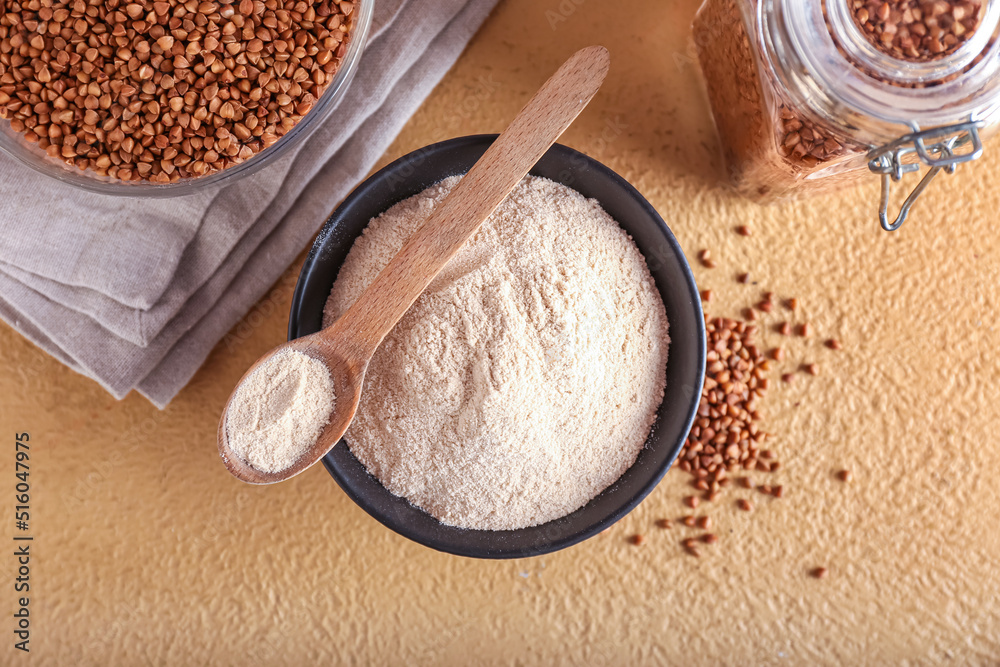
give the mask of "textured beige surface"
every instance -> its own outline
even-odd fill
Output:
[[[385,159],[449,136],[500,129],[558,62],[578,46],[603,41],[615,59],[609,83],[564,141],[594,155],[630,179],[665,216],[689,254],[711,247],[721,267],[696,270],[700,282],[716,291],[711,310],[726,313],[756,297],[755,288],[734,283],[733,274],[746,269],[776,294],[799,297],[799,316],[846,343],[840,354],[821,348],[821,336],[789,345],[790,359],[821,363],[823,375],[772,390],[764,407],[785,467],[775,475],[786,487],[785,499],[762,503],[752,515],[733,510],[733,489],[713,512],[721,540],[698,560],[681,554],[682,529],[658,531],[652,521],[682,515],[686,477],[673,471],[641,507],[606,534],[558,554],[518,562],[480,562],[441,555],[397,537],[361,512],[319,468],[275,488],[250,488],[228,477],[214,450],[218,412],[235,382],[253,359],[283,338],[294,269],[216,350],[193,382],[163,414],[135,395],[119,404],[6,329],[0,329],[0,429],[7,439],[0,465],[0,504],[5,540],[12,536],[13,432],[31,432],[33,501],[32,659],[38,664],[482,664],[996,664],[1000,653],[999,447],[996,441],[1000,240],[995,230],[1000,144],[993,142],[982,162],[938,183],[900,233],[885,235],[872,221],[876,187],[767,210],[733,199],[718,184],[717,146],[691,60],[686,28],[698,2],[505,1],[434,96],[411,122]],[[12,613],[12,547],[0,557],[0,609]],[[12,618],[0,622],[0,663],[14,664]],[[857,478],[846,488],[832,474],[847,465]],[[738,223],[752,224],[756,235],[744,240],[731,230]],[[821,582],[806,573],[819,564],[831,570]],[[641,548],[625,542],[636,531],[648,535]],[[551,29],[546,14],[567,18]]]

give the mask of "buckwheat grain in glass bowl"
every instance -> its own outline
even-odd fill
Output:
[[[254,172],[306,138],[336,108],[356,70],[371,24],[372,0],[234,0],[230,2],[207,0],[14,0],[0,16],[0,149],[53,178],[104,194],[139,196],[178,196]]]

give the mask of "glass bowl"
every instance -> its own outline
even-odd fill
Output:
[[[224,185],[251,174],[272,163],[304,140],[331,115],[345,95],[354,76],[368,39],[372,20],[374,0],[361,0],[355,3],[355,16],[348,49],[339,69],[321,97],[303,119],[276,142],[238,165],[200,177],[182,179],[174,183],[126,182],[79,169],[52,158],[11,128],[9,121],[0,119],[0,149],[24,164],[52,178],[89,191],[105,195],[152,198],[160,198],[190,195],[214,185]]]
[[[682,249],[656,210],[624,179],[598,161],[556,143],[529,173],[554,180],[598,201],[632,238],[645,259],[663,300],[669,322],[671,341],[667,359],[665,395],[651,432],[635,463],[614,483],[581,508],[561,518],[537,526],[507,531],[470,530],[447,526],[403,498],[392,495],[353,455],[345,441],[338,442],[323,459],[323,464],[349,497],[379,522],[403,536],[439,551],[475,558],[513,558],[539,555],[563,549],[601,532],[635,508],[659,482],[681,450],[697,413],[705,374],[706,338],[700,295]],[[452,175],[465,174],[495,140],[496,134],[453,139],[417,150],[382,169],[353,191],[337,209],[321,231],[301,271],[290,307],[289,340],[321,330],[324,306],[346,256],[371,219],[393,205]]]

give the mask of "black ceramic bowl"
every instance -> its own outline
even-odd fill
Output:
[[[669,320],[671,342],[668,355],[666,394],[651,435],[635,463],[620,479],[580,509],[564,517],[539,526],[509,531],[481,531],[447,527],[426,513],[387,491],[355,458],[343,440],[324,457],[324,465],[347,494],[370,515],[397,533],[434,549],[464,556],[484,558],[508,558],[538,555],[562,549],[597,534],[631,511],[659,482],[679,453],[696,413],[704,377],[706,348],[704,324],[698,291],[689,266],[675,238],[652,206],[625,180],[595,160],[562,145],[554,145],[530,172],[561,183],[595,199],[632,237],[645,258],[663,299]],[[481,135],[454,139],[429,146],[396,160],[361,184],[331,216],[314,244],[300,275],[291,304],[289,340],[320,330],[324,305],[340,268],[353,243],[371,219],[398,202],[447,177],[467,172],[497,136]]]

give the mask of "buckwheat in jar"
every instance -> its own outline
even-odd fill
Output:
[[[952,172],[958,164],[976,159],[982,152],[982,139],[1000,120],[1000,0],[706,0],[694,21],[695,39],[731,181],[740,193],[763,202],[839,188],[878,175],[884,184],[879,218],[884,229],[897,229],[916,197],[941,170]],[[928,170],[895,218],[887,212],[891,182],[924,167]]]

